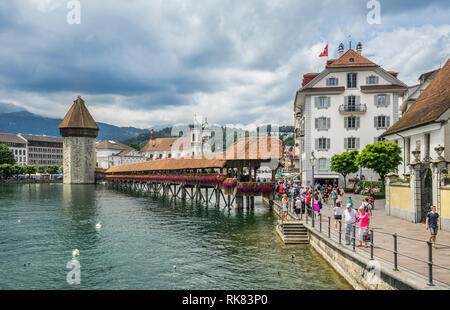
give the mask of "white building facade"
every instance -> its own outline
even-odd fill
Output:
[[[28,141],[21,137],[21,136],[13,134],[0,134],[0,144],[4,144],[13,152],[16,163],[23,166],[28,164]]]
[[[361,55],[362,47],[358,44],[358,53],[350,48],[344,55],[342,43],[339,49],[340,58],[334,60],[328,60],[325,70],[318,74],[307,74],[302,87],[296,94],[294,109],[296,124],[296,145],[298,149],[300,170],[304,184],[312,184],[314,171],[314,181],[322,183],[336,183],[343,184],[342,176],[330,170],[330,160],[332,156],[348,151],[356,150],[360,152],[366,145],[377,142],[381,134],[389,127],[398,120],[399,97],[407,90],[407,86],[396,78],[397,73],[386,71]],[[361,174],[367,180],[378,181],[379,176],[371,170],[364,169],[349,178]]]

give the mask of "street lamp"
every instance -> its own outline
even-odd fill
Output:
[[[314,152],[311,152],[310,165],[311,163],[312,171],[312,186],[316,185],[314,183],[314,173],[315,159],[316,159],[314,155]]]

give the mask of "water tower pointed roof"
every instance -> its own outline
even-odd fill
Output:
[[[68,128],[87,129],[99,130],[97,125],[84,103],[84,101],[79,95],[74,103],[58,127],[60,129]]]

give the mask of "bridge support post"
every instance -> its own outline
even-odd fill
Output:
[[[215,206],[218,207],[220,206],[220,193],[218,188],[216,188],[215,191]]]
[[[181,192],[181,198],[184,202],[186,199],[186,189],[184,185],[182,185]]]

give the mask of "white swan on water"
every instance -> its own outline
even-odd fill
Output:
[[[101,229],[102,226],[100,222],[95,225],[95,226],[97,230]]]
[[[78,249],[74,249],[76,250],[73,250],[72,255],[74,258],[79,256],[80,253]]]

